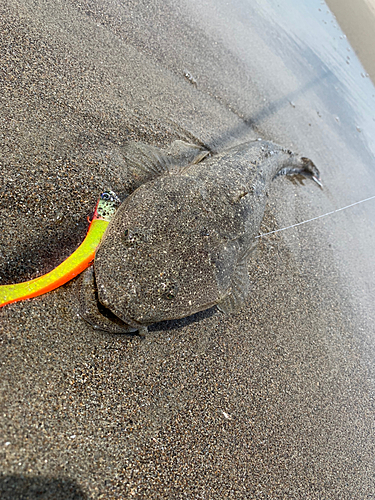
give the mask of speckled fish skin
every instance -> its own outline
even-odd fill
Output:
[[[233,148],[194,164],[178,169],[172,169],[141,186],[125,200],[109,225],[95,257],[95,274],[99,301],[121,320],[135,328],[164,320],[181,318],[215,305],[227,312],[233,312],[245,298],[249,287],[247,263],[264,214],[267,189],[276,175],[301,173],[307,177],[319,177],[319,173],[312,161],[296,155],[268,141],[253,141]]]

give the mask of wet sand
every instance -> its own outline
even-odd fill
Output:
[[[226,317],[214,309],[183,320],[154,325],[145,340],[95,331],[78,317],[75,281],[50,294],[0,309],[1,361],[0,498],[87,499],[215,499],[284,498],[335,499],[372,498],[374,494],[374,367],[375,201],[369,201],[331,216],[260,240],[258,251],[249,265],[253,291],[238,314]],[[274,182],[261,231],[266,232],[326,213],[375,194],[375,89],[330,13],[321,10],[321,2],[267,1],[227,3],[219,0],[168,2],[129,2],[126,6],[95,0],[68,2],[11,0],[0,7],[2,68],[0,111],[1,142],[0,284],[22,281],[51,270],[82,241],[99,192],[108,188],[125,197],[127,186],[119,146],[132,139],[162,146],[179,137],[217,151],[251,138],[264,137],[310,157],[321,170],[324,191],[308,181],[302,185],[280,178]],[[196,85],[184,77],[186,70],[193,75]]]
[[[375,4],[374,0],[327,0],[327,4],[335,15],[338,22],[347,36],[354,49],[373,81],[375,83]]]

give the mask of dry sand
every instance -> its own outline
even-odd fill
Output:
[[[282,499],[365,499],[374,498],[374,369],[375,201],[370,201],[334,215],[261,240],[257,254],[249,265],[253,291],[238,315],[224,316],[214,309],[183,320],[153,326],[145,341],[95,331],[78,317],[75,282],[35,299],[0,309],[1,358],[0,493],[1,499]],[[311,182],[300,185],[279,177],[271,190],[262,232],[323,214],[375,194],[375,90],[330,13],[318,2],[195,0],[120,3],[91,0],[60,2],[49,0],[9,0],[0,4],[1,61],[0,120],[1,156],[0,267],[1,283],[21,281],[52,269],[80,243],[87,228],[86,219],[104,187],[125,196],[126,186],[118,146],[130,139],[163,146],[178,138],[204,144],[214,151],[259,135],[311,157],[322,172],[324,191]],[[183,77],[186,70],[195,77],[196,86]]]

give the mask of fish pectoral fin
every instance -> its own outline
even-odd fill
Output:
[[[139,185],[149,181],[169,171],[171,164],[171,159],[166,152],[156,147],[140,142],[129,141],[122,149],[122,153],[130,175],[136,178]]]
[[[169,147],[166,151],[169,156],[171,157],[173,165],[176,165],[182,168],[188,165],[197,164],[210,154],[210,151],[200,146],[182,141],[183,140],[175,140]]]
[[[250,243],[245,249],[241,255],[240,258],[241,263],[245,263],[246,267],[248,262],[248,261],[252,254],[255,250],[258,244],[258,240],[254,239],[250,242]]]
[[[133,181],[133,190],[145,183],[169,172],[178,172],[180,169],[189,165],[198,163],[211,153],[202,147],[179,140],[176,140],[165,150],[140,142],[130,141],[121,148],[121,152],[127,169],[126,176]]]
[[[128,334],[136,332],[138,330],[123,322],[114,315],[108,309],[106,314],[104,314],[100,311],[99,306],[93,266],[91,266],[84,272],[81,275],[78,282],[79,292],[78,290],[79,310],[79,315],[94,328],[112,333]]]
[[[245,300],[250,290],[250,282],[247,267],[247,258],[242,258],[237,264],[231,279],[231,285],[228,293],[217,305],[219,310],[227,314],[231,314],[237,312]]]

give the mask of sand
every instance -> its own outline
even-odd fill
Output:
[[[84,499],[279,499],[284,498],[335,499],[372,498],[374,494],[374,367],[375,201],[369,201],[320,220],[261,239],[257,253],[249,264],[253,292],[237,315],[225,316],[213,309],[185,319],[153,326],[145,340],[95,331],[78,317],[75,281],[45,296],[1,308],[0,498]],[[301,185],[279,177],[272,187],[262,232],[294,224],[375,195],[375,89],[332,15],[321,2],[222,1],[214,0],[115,3],[98,0],[59,2],[48,0],[11,0],[1,5],[0,176],[0,284],[26,280],[54,268],[83,240],[89,216],[102,189],[110,188],[123,197],[128,193],[118,148],[128,140],[142,140],[160,147],[178,138],[205,145],[214,152],[261,135],[312,158],[321,171],[324,189],[309,181]],[[195,78],[195,85],[183,75],[188,71]]]
[[[375,4],[374,0],[365,0],[361,1],[349,0],[327,0],[327,4],[335,15],[338,22],[347,36],[356,53],[373,81],[375,81]]]

